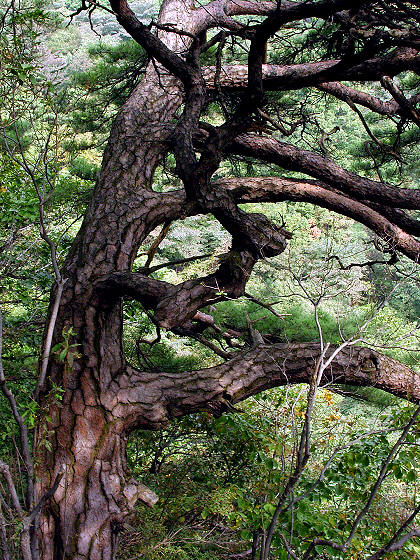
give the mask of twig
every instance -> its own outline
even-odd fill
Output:
[[[185,334],[196,340],[211,350],[217,355],[221,357],[226,360],[232,358],[232,354],[218,347],[210,341],[204,337],[200,335],[186,331],[185,330]],[[182,330],[178,329],[181,334]]]
[[[145,262],[144,268],[148,268],[152,261],[160,244],[164,239],[168,233],[171,225],[173,221],[166,221],[163,226],[159,234],[152,244],[148,252],[147,257],[146,264]]]
[[[291,315],[292,314],[281,314],[275,311],[272,306],[279,302],[270,303],[272,304],[265,303],[254,296],[246,292],[244,294],[245,298],[246,297],[251,301],[268,310],[274,315],[279,318],[283,318],[283,317]]]
[[[294,560],[301,560],[294,553],[289,544],[287,541],[286,537],[284,535],[281,531],[279,531],[279,535],[282,540],[285,547],[288,553],[293,559]]]
[[[221,41],[226,38],[227,33],[224,29],[215,35],[201,46],[201,53],[203,53],[220,41]]]
[[[152,20],[148,27],[150,28],[154,27],[157,29],[165,31],[170,33],[174,33],[181,36],[185,36],[191,38],[197,43],[199,39],[198,36],[185,30],[179,28],[174,24],[169,23],[161,24],[156,21]]]
[[[403,162],[401,156],[392,150],[376,137],[370,129],[362,113],[355,104],[350,98],[346,98],[345,100],[352,110],[358,115],[360,120],[362,124],[369,136],[373,141],[376,144],[387,154],[393,156],[398,162]]]
[[[327,261],[332,260],[336,260],[338,263],[341,270],[348,270],[354,267],[363,267],[367,266],[371,267],[376,264],[393,265],[398,261],[398,257],[396,253],[393,253],[388,261],[378,260],[371,261],[367,261],[362,263],[351,263],[348,265],[344,265],[340,259],[337,255],[332,255],[327,258]]]
[[[278,130],[285,136],[289,136],[293,134],[293,133],[299,125],[304,123],[306,119],[302,118],[290,125],[290,130],[288,130],[280,123],[271,117],[265,112],[258,108],[257,111],[258,115],[260,116],[268,122]]]
[[[60,482],[64,475],[65,470],[63,465],[60,469],[56,476],[53,484],[49,490],[45,492],[35,507],[32,509],[27,517],[28,528],[34,520],[45,504],[55,493],[60,483]]]
[[[205,259],[213,256],[213,254],[207,254],[203,255],[199,255],[167,262],[157,265],[153,267],[141,267],[136,271],[148,275],[159,270],[163,268],[184,264],[198,260]]]
[[[2,392],[9,402],[13,416],[18,426],[23,458],[25,464],[27,483],[27,502],[28,506],[33,503],[34,497],[34,489],[33,478],[34,472],[32,456],[31,455],[27,427],[22,417],[19,412],[17,402],[14,395],[7,386],[2,363],[2,344],[3,340],[2,333],[2,314],[0,308],[0,387]]]

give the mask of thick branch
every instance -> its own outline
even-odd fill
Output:
[[[309,383],[312,379],[317,361],[320,356],[320,345],[315,343],[260,345],[239,353],[226,363],[210,368],[191,372],[177,373],[141,373],[131,368],[117,380],[113,381],[106,405],[116,417],[125,418],[127,430],[137,426],[141,423],[143,427],[156,428],[166,424],[170,419],[202,410],[206,410],[216,415],[228,410],[236,403],[270,388],[299,383]],[[420,376],[407,366],[367,348],[348,347],[341,350],[323,374],[321,385],[332,383],[350,384],[358,386],[373,386],[409,400],[420,400]],[[336,349],[331,345],[326,353],[325,360],[329,358]]]
[[[392,77],[402,72],[410,70],[418,72],[420,68],[420,60],[417,50],[409,48],[397,48],[389,54],[381,57],[370,59],[350,67],[343,65],[340,59],[291,65],[263,65],[263,85],[266,91],[278,91],[295,90],[304,87],[317,86],[326,82],[335,82],[343,80],[352,81],[368,81],[379,80],[385,75]],[[220,76],[221,85],[229,89],[242,89],[246,87],[248,76],[248,67],[244,65],[227,65],[222,68]],[[209,66],[204,69],[205,78],[209,89],[214,88],[215,67]]]
[[[233,250],[225,255],[216,272],[205,277],[188,280],[177,286],[173,286],[169,291],[167,296],[160,301],[156,308],[154,318],[163,328],[173,328],[183,324],[194,316],[198,310],[207,305],[230,298],[238,298],[243,294],[248,280],[256,261],[253,255],[246,250],[238,251]]]
[[[202,20],[203,28],[210,28],[218,26],[224,27],[233,31],[238,31],[244,28],[242,24],[234,20],[232,16],[239,15],[265,15],[275,11],[277,4],[274,2],[263,1],[259,2],[243,0],[239,0],[238,2],[226,0],[214,0],[198,11],[198,15]]]
[[[404,113],[402,106],[397,100],[388,101],[384,101],[372,95],[355,89],[338,82],[330,82],[328,83],[322,83],[318,85],[318,89],[335,97],[343,101],[350,100],[359,105],[361,105],[379,114],[384,115],[392,116],[400,112]],[[419,101],[419,96],[415,95],[410,99],[404,101],[408,102],[411,106],[415,104]]]
[[[162,328],[174,328],[181,325],[193,317],[199,309],[211,303],[221,301],[227,298],[236,298],[241,296],[244,292],[247,281],[255,264],[256,260],[252,254],[246,250],[238,251],[233,250],[221,257],[219,267],[215,272],[207,276],[188,280],[178,285],[174,285],[153,279],[141,273],[121,272],[112,274],[98,282],[97,287],[99,293],[105,291],[112,297],[128,296],[141,302],[146,309],[155,310],[154,319]]]
[[[240,135],[232,143],[230,152],[240,155],[257,158],[263,161],[276,164],[285,169],[306,174],[318,179],[355,199],[372,201],[392,207],[401,208],[420,209],[420,191],[394,187],[388,184],[376,182],[348,171],[336,164],[330,159],[320,155],[271,138],[253,135]]]
[[[377,211],[370,206],[330,190],[313,182],[295,181],[276,177],[254,178],[232,178],[219,181],[220,185],[227,189],[231,189],[239,196],[242,201],[269,201],[274,202],[288,200],[308,202],[332,210],[362,223],[368,227],[389,244],[393,249],[398,250],[416,262],[420,254],[420,242],[387,218],[386,215],[381,215],[381,205],[374,205]],[[419,234],[420,224],[402,212],[389,210],[390,218],[394,217],[398,220],[412,227],[417,226],[416,233]]]
[[[189,82],[191,72],[191,68],[181,57],[168,47],[139,20],[129,6],[126,0],[110,0],[111,6],[116,15],[117,20],[122,26],[135,40],[139,44],[146,50],[148,54],[154,58],[184,83]]]
[[[272,15],[255,28],[251,42],[248,57],[248,96],[247,103],[255,95],[262,99],[263,95],[263,70],[262,66],[267,42],[281,27],[287,23],[307,18],[316,17],[327,18],[337,12],[350,8],[354,8],[360,2],[350,2],[347,0],[322,0],[316,3],[308,2],[296,3],[295,5],[285,8],[280,5]]]
[[[232,16],[243,15],[269,15],[275,12],[277,17],[273,23],[275,28],[285,23],[311,17],[327,18],[335,13],[355,6],[355,2],[352,3],[346,0],[326,0],[317,3],[311,2],[302,2],[282,1],[280,7],[278,2],[239,0],[240,1],[228,0],[214,0],[199,10],[199,16],[203,18],[203,23],[208,27],[222,26],[235,31],[240,31],[244,26],[232,18]]]
[[[415,123],[418,126],[420,126],[420,118],[419,114],[415,109],[410,100],[406,98],[401,90],[392,80],[389,76],[383,76],[381,82],[383,86],[390,92],[394,99],[398,104],[400,108],[402,113]]]

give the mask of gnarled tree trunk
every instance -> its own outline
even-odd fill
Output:
[[[41,422],[36,437],[39,497],[51,486],[58,472],[64,471],[58,490],[43,512],[40,529],[41,560],[110,560],[115,557],[118,530],[138,499],[152,506],[157,496],[130,477],[125,465],[125,448],[129,432],[138,427],[155,429],[165,425],[173,418],[202,409],[220,413],[232,404],[270,387],[309,380],[319,353],[318,345],[260,345],[241,352],[225,364],[206,370],[175,375],[138,372],[126,364],[122,340],[122,296],[134,297],[154,312],[156,322],[168,329],[188,325],[203,305],[225,298],[241,296],[256,260],[278,254],[286,247],[287,232],[274,227],[264,216],[245,214],[236,203],[249,200],[309,200],[342,212],[366,223],[384,237],[392,235],[397,247],[413,258],[419,254],[418,242],[398,227],[403,217],[399,213],[392,223],[371,208],[378,201],[365,192],[374,186],[332,165],[329,159],[285,149],[284,145],[264,137],[244,134],[253,115],[245,110],[229,124],[234,132],[229,140],[229,127],[222,128],[217,142],[204,127],[199,139],[193,137],[205,99],[205,77],[198,66],[179,56],[196,43],[194,36],[218,24],[235,30],[234,15],[244,13],[272,13],[276,6],[269,2],[212,2],[205,8],[195,9],[193,0],[165,0],[159,19],[160,25],[171,24],[173,29],[159,31],[160,43],[134,19],[125,2],[112,2],[119,20],[156,59],[117,116],[111,132],[98,181],[81,228],[61,273],[66,282],[56,323],[54,344],[59,343],[68,332],[75,351],[60,364],[52,356],[47,379],[40,393],[41,412],[52,419]],[[232,233],[232,251],[215,273],[174,286],[130,271],[139,247],[149,233],[160,224],[199,213],[211,213]],[[420,398],[420,386],[412,371],[370,350],[347,348],[333,361],[327,380],[377,386],[403,396]],[[283,167],[304,171],[324,183],[269,183],[242,184],[209,182],[225,150],[280,163]],[[186,189],[167,193],[157,193],[152,189],[154,171],[171,144]],[[318,67],[294,69],[294,80],[287,87],[325,83],[335,62]],[[319,4],[317,9],[329,14],[347,8],[350,3],[338,0]],[[207,145],[200,162],[195,159],[194,141]],[[241,75],[230,87],[246,87],[246,72]],[[293,6],[286,1],[284,21],[291,21]],[[64,390],[62,402],[56,398],[53,383]],[[347,196],[357,183],[362,191],[359,197]],[[175,113],[185,100],[186,111],[175,121]],[[359,66],[353,72],[355,79],[365,79]],[[389,186],[389,207],[395,193]],[[410,192],[412,208],[419,203]],[[304,4],[301,12],[292,17],[305,17]],[[275,83],[286,79],[280,72]]]
[[[67,279],[55,328],[55,343],[62,341],[62,333],[72,328],[76,334],[71,340],[80,356],[71,368],[67,361],[64,365],[51,360],[48,384],[44,388],[42,405],[53,420],[41,426],[37,436],[39,495],[49,488],[57,473],[63,468],[65,473],[53,500],[45,510],[41,522],[41,556],[42,560],[75,559],[105,560],[114,558],[118,526],[139,496],[147,503],[154,504],[154,494],[139,487],[127,477],[125,462],[125,447],[129,429],[142,423],[142,419],[115,414],[116,401],[119,397],[119,382],[126,374],[122,337],[122,298],[97,289],[98,281],[116,272],[129,271],[140,244],[155,227],[169,219],[175,219],[183,210],[183,201],[179,196],[155,193],[151,188],[155,169],[166,149],[167,132],[165,125],[170,121],[181,102],[179,81],[161,67],[158,72],[151,64],[144,78],[120,112],[114,124],[103,160],[102,170],[82,226],[61,273]],[[49,393],[52,381],[65,390],[63,402],[55,402]],[[188,28],[188,14],[183,4],[177,15],[185,18],[180,23]],[[176,49],[180,37],[169,35],[170,47]],[[145,383],[144,390],[146,401],[153,400]],[[53,445],[51,451],[42,444],[45,438]],[[144,426],[152,422],[145,413]],[[169,13],[167,21],[174,22],[173,13]],[[165,21],[165,9],[161,17]]]

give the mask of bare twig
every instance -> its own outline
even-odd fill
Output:
[[[0,534],[1,550],[3,555],[3,559],[6,560],[11,560],[10,549],[9,551],[8,542],[6,528],[6,524],[2,509],[1,500],[0,502]]]
[[[306,119],[302,118],[295,122],[290,125],[290,129],[288,130],[278,121],[273,118],[265,112],[258,108],[257,110],[257,114],[271,124],[274,128],[278,130],[285,136],[289,136],[293,134],[293,133],[299,125],[304,124],[305,120]]]
[[[3,339],[2,334],[2,314],[0,309],[0,386],[1,390],[8,401],[14,418],[19,428],[19,433],[21,445],[21,450],[25,466],[27,483],[27,504],[29,508],[32,503],[33,505],[34,497],[34,469],[32,456],[31,454],[27,427],[23,418],[19,412],[18,405],[15,396],[7,386],[2,363],[2,343]]]
[[[392,265],[396,263],[398,259],[397,253],[393,253],[388,261],[380,260],[367,261],[362,263],[351,263],[345,266],[337,255],[332,255],[327,258],[327,260],[336,260],[338,263],[341,270],[348,270],[354,267],[361,267],[361,268],[366,266],[371,267],[376,264]]]
[[[136,271],[144,274],[148,275],[159,270],[163,268],[181,265],[199,260],[205,259],[214,256],[211,254],[206,254],[202,255],[194,256],[167,262],[151,267],[141,267]]]
[[[275,311],[275,310],[272,306],[279,302],[267,303],[266,303],[260,300],[254,296],[246,292],[244,294],[245,298],[246,297],[251,301],[264,308],[268,310],[274,315],[279,318],[282,318],[289,315],[291,314],[281,314]]]
[[[150,265],[153,259],[160,244],[164,239],[168,233],[172,222],[168,221],[164,223],[161,231],[157,237],[152,244],[148,252],[146,262],[144,266],[147,269]]]
[[[63,465],[59,471],[56,476],[53,484],[49,490],[45,492],[35,507],[32,509],[27,517],[28,529],[45,504],[55,493],[64,475],[65,470]]]
[[[346,98],[346,102],[357,115],[358,115],[361,122],[367,133],[372,140],[376,144],[386,153],[394,157],[397,161],[402,162],[401,156],[387,146],[373,134],[363,115],[359,109],[355,104],[350,98]]]

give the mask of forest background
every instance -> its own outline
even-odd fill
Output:
[[[311,403],[306,384],[274,389],[253,397],[219,416],[202,411],[173,422],[166,430],[133,432],[128,445],[127,461],[133,474],[160,496],[152,510],[139,505],[137,515],[123,524],[118,559],[199,560],[255,558],[263,535],[277,514],[274,536],[268,554],[278,559],[305,558],[311,542],[313,557],[354,559],[372,557],[419,558],[420,552],[415,516],[418,510],[418,423],[407,424],[416,408],[410,403],[376,389],[330,384],[316,390]],[[76,15],[78,2],[47,6],[35,3],[1,4],[2,35],[0,41],[0,228],[3,398],[0,402],[0,537],[4,559],[19,558],[25,514],[17,509],[6,478],[10,472],[22,502],[28,480],[21,434],[7,390],[17,396],[19,416],[28,428],[30,446],[35,424],[49,421],[33,397],[51,285],[59,278],[58,269],[76,236],[99,170],[103,149],[114,116],[143,74],[147,58],[142,48],[124,33],[112,14],[97,10]],[[264,203],[263,212],[278,226],[285,224],[293,236],[285,253],[257,264],[243,296],[235,305],[228,299],[209,309],[216,324],[212,334],[186,338],[158,329],[140,303],[127,299],[124,305],[124,339],[127,358],[142,370],[175,372],[206,367],[227,360],[232,349],[261,340],[268,342],[362,345],[371,347],[417,370],[419,349],[420,275],[417,267],[363,226],[330,211],[301,202]],[[404,186],[418,187],[419,132],[415,126],[399,130],[387,120],[371,113],[364,116],[349,103],[340,104],[320,91],[305,87],[297,92],[273,93],[273,100],[288,117],[281,125],[297,145],[310,148],[325,156],[332,155],[349,170],[383,181],[402,181]],[[140,250],[134,269],[154,264],[154,278],[175,284],[210,273],[228,250],[231,236],[210,216],[197,216],[153,230]],[[280,496],[295,474],[302,432],[309,417],[311,424],[310,452],[297,477],[287,507],[278,509]],[[222,176],[252,177],[259,173],[258,162],[233,157],[217,171]],[[299,35],[290,32],[290,51],[297,51],[329,28],[307,21]],[[78,351],[68,330],[50,352],[70,368]],[[169,155],[155,178],[156,188],[164,192],[175,184],[174,162]],[[144,24],[157,17],[158,6],[139,1],[132,6]],[[418,76],[408,73],[399,76],[401,88],[413,90],[418,86]],[[206,117],[211,124],[219,120],[218,108],[209,104]],[[244,55],[233,42],[228,56],[239,61]],[[341,541],[351,535],[346,549],[340,551],[327,544]],[[205,56],[214,64],[218,47],[211,47]],[[246,204],[247,210],[262,212],[262,204]],[[274,48],[267,55],[273,60],[280,56]],[[62,396],[58,385],[53,396],[59,401]]]

